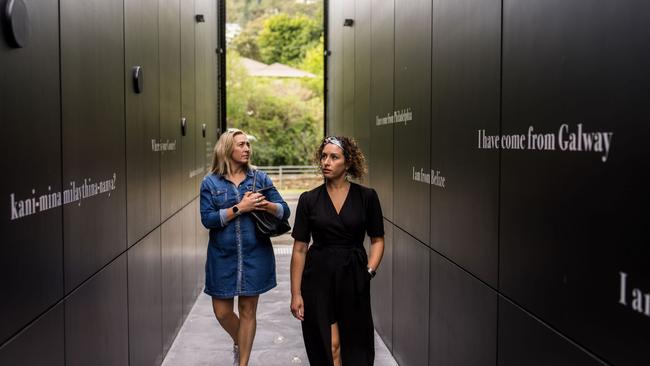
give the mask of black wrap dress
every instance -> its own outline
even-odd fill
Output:
[[[304,319],[302,326],[304,340],[310,364],[314,366],[324,365],[331,366],[333,362],[331,351],[331,324],[338,323],[339,330],[341,359],[343,366],[355,366],[370,365],[374,364],[374,328],[371,311],[370,298],[370,276],[367,270],[367,255],[363,245],[366,232],[370,238],[384,236],[383,218],[379,200],[375,191],[352,182],[348,194],[338,215],[324,184],[300,196],[292,235],[294,239],[307,243],[313,238],[313,243],[308,250],[301,285],[301,291],[304,303]]]

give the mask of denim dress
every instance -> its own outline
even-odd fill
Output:
[[[256,233],[255,225],[250,213],[244,213],[227,222],[225,218],[227,209],[240,202],[245,192],[252,190],[254,171],[248,170],[246,177],[238,187],[221,175],[210,174],[204,178],[201,187],[200,211],[202,224],[209,229],[209,240],[206,265],[205,293],[216,298],[232,298],[236,296],[251,296],[263,293],[276,286],[275,260],[270,238]],[[267,200],[278,205],[278,217],[288,218],[290,214],[289,207],[274,187],[263,192]],[[273,185],[271,180],[264,172],[256,171],[256,189],[266,188]]]

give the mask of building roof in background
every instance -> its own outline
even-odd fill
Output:
[[[247,71],[250,75],[255,72],[268,67],[268,65],[249,58],[241,57],[240,60],[241,64]]]
[[[273,77],[296,78],[315,78],[314,74],[279,63],[274,63],[269,65],[247,58],[241,57],[241,63],[247,71],[249,75],[256,77]]]

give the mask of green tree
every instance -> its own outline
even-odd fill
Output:
[[[304,84],[318,96],[322,99],[324,94],[324,37],[321,35],[319,42],[311,48],[307,50],[304,58],[299,67],[299,68],[317,76],[314,78],[304,80]]]
[[[258,42],[262,59],[265,62],[269,64],[276,62],[297,66],[301,62],[308,50],[316,45],[321,37],[322,29],[321,25],[315,20],[302,15],[298,15],[293,17],[286,14],[279,14],[265,19],[264,26],[259,35]]]
[[[323,99],[303,86],[303,81],[298,79],[251,78],[239,63],[240,58],[235,51],[229,50],[227,57],[227,121],[229,126],[239,128],[256,138],[253,144],[253,162],[258,165],[303,165],[312,164],[313,150],[323,135]]]
[[[230,23],[237,23],[245,29],[248,21],[251,21],[263,16],[284,13],[291,15],[303,14],[322,23],[323,19],[323,1],[316,1],[312,3],[299,3],[294,0],[227,0],[226,5],[226,21]]]
[[[258,43],[258,36],[264,25],[264,17],[260,17],[248,23],[244,29],[232,42],[231,46],[237,51],[240,56],[250,58],[258,61],[262,61],[262,59]]]

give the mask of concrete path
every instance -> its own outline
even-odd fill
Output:
[[[278,286],[260,297],[258,308],[258,327],[249,366],[268,366],[309,365],[304,347],[299,320],[293,319],[289,309],[290,300],[289,267],[291,255],[291,238],[287,235],[273,239],[276,254]],[[227,334],[220,326],[213,315],[210,298],[206,295],[201,294],[163,362],[163,366],[232,365],[232,341]],[[381,339],[376,334],[376,366],[390,366],[397,365]]]

